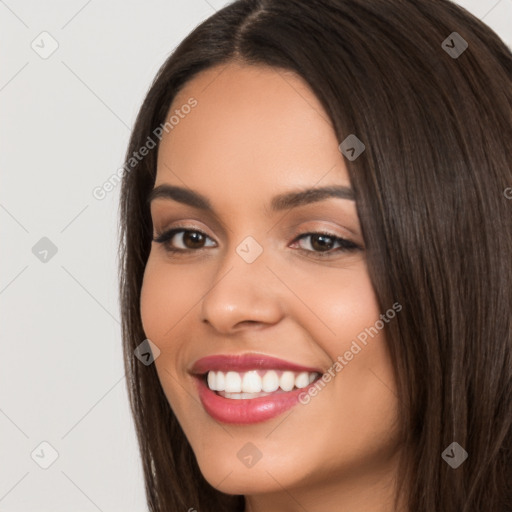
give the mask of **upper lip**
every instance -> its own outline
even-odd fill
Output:
[[[194,362],[190,370],[191,374],[202,375],[210,371],[233,371],[238,372],[259,369],[263,369],[286,370],[298,372],[322,373],[321,369],[309,367],[281,359],[261,354],[253,354],[247,354],[229,355],[223,354],[207,356],[199,359]]]

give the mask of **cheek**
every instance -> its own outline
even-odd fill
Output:
[[[339,356],[343,356],[347,363],[346,367],[342,372],[349,381],[345,381],[346,391],[354,392],[354,397],[369,390],[373,383],[378,388],[382,387],[382,383],[378,383],[370,370],[374,369],[382,377],[384,381],[390,384],[392,380],[391,365],[385,333],[385,324],[392,320],[385,322],[381,319],[387,308],[391,308],[391,303],[381,311],[372,283],[366,270],[362,267],[360,271],[347,273],[345,276],[341,275],[338,282],[333,282],[328,297],[324,302],[325,323],[329,325],[334,334],[330,336],[323,335],[317,339],[322,340],[324,349],[335,362]]]
[[[332,362],[331,371],[332,378],[328,385],[329,389],[343,404],[344,410],[339,413],[341,422],[349,412],[348,416],[359,421],[355,422],[356,429],[361,429],[363,424],[372,428],[388,416],[393,400],[394,377],[386,339],[384,325],[394,320],[387,318],[388,322],[380,320],[392,303],[381,309],[365,265],[356,268],[332,270],[332,274],[315,279],[311,276],[301,282],[300,292],[307,300],[310,310],[307,314],[299,314],[299,309],[293,313],[295,319],[302,322],[303,327]],[[333,416],[339,414],[333,410]]]
[[[181,266],[176,272],[158,258],[150,255],[145,270],[141,292],[140,305],[141,318],[145,334],[149,339],[162,340],[167,339],[166,333],[184,317],[190,309],[197,301],[198,293],[193,272]]]
[[[344,339],[348,337],[352,338],[361,332],[364,328],[374,324],[380,313],[376,296],[369,278],[366,273],[362,271],[348,275],[344,281],[337,286],[338,292],[331,291],[330,298],[329,321],[334,325],[333,330]]]
[[[194,281],[194,274],[184,266],[173,268],[161,259],[160,255],[150,255],[145,270],[141,291],[140,306],[140,312],[142,324],[146,337],[156,344],[160,350],[160,356],[154,361],[160,382],[170,404],[174,407],[180,403],[182,387],[176,385],[176,380],[183,377],[176,371],[183,363],[183,348],[178,341],[179,330],[185,320],[187,314],[192,314],[191,308],[196,304],[200,295]]]
[[[345,346],[366,328],[374,325],[380,314],[377,298],[365,266],[362,261],[349,268],[330,269],[326,272],[305,274],[296,282],[300,283],[300,287],[296,289],[298,295],[309,311],[299,315],[297,311],[294,316],[296,321],[301,319],[305,328],[317,342],[322,344],[325,351],[332,357],[346,350]]]

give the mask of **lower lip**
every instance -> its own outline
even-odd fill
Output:
[[[297,389],[292,391],[279,393],[250,399],[229,399],[218,395],[208,387],[203,377],[197,377],[197,382],[200,400],[204,408],[209,415],[216,420],[224,423],[239,424],[251,424],[265,421],[276,417],[299,403],[298,397],[302,393],[307,392],[308,388],[314,385],[316,381],[303,388]]]

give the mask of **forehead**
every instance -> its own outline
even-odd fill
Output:
[[[222,188],[237,188],[237,192],[254,192],[255,182],[264,183],[273,190],[291,183],[296,186],[311,186],[322,180],[321,185],[336,184],[349,184],[348,176],[332,125],[327,114],[314,94],[302,78],[291,72],[276,68],[230,63],[207,69],[188,82],[173,101],[167,119],[174,115],[173,128],[163,136],[159,147],[156,185],[166,182],[176,182],[177,176],[190,186],[207,190]],[[193,100],[197,102],[193,108],[182,108]]]

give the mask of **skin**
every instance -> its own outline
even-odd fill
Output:
[[[191,239],[188,232],[175,234],[170,245],[190,251],[176,255],[166,252],[164,245],[153,242],[144,277],[141,300],[141,315],[146,336],[162,350],[155,364],[164,391],[194,451],[202,473],[211,485],[226,493],[246,495],[248,512],[391,511],[399,441],[396,428],[397,404],[392,367],[382,329],[367,344],[307,405],[298,405],[274,419],[251,425],[220,424],[208,415],[200,403],[194,381],[188,370],[195,360],[213,354],[259,353],[326,370],[349,349],[359,332],[375,324],[381,315],[368,272],[355,200],[332,198],[273,214],[267,206],[274,195],[293,190],[331,185],[351,185],[335,132],[322,106],[303,80],[289,71],[231,63],[203,71],[188,83],[173,102],[170,112],[196,97],[198,105],[161,139],[155,186],[166,184],[185,186],[208,197],[216,213],[212,215],[168,198],[155,199],[150,205],[155,235],[178,225],[203,232],[207,238]],[[323,230],[361,245],[361,251],[339,251],[336,239],[326,239],[332,256],[321,258],[322,247],[313,237],[300,234]],[[263,253],[250,265],[240,257],[235,248],[249,235],[263,247]],[[251,469],[240,462],[236,453],[249,441],[263,454]]]

